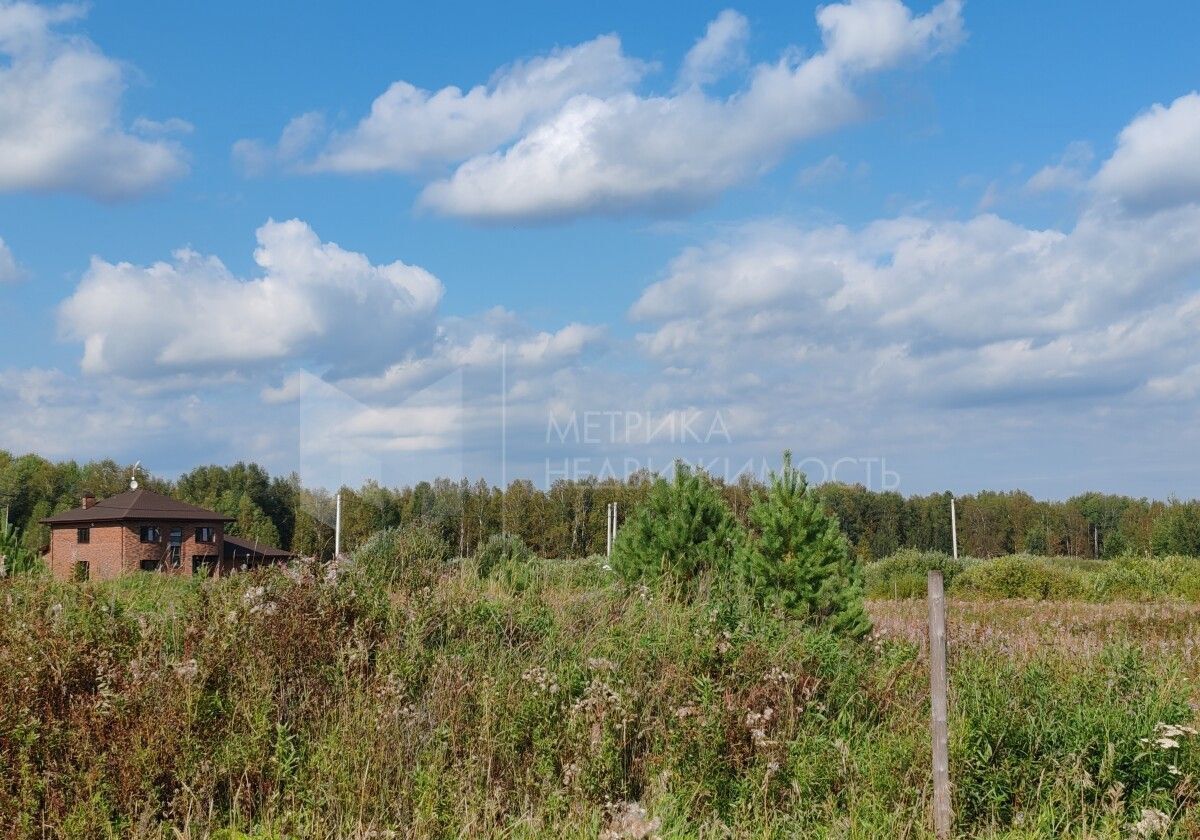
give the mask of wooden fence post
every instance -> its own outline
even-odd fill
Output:
[[[927,580],[929,619],[929,636],[931,699],[931,716],[934,826],[937,838],[949,838],[952,820],[948,761],[947,686],[945,608],[943,577],[941,571],[929,571]]]

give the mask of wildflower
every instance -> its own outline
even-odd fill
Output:
[[[1141,814],[1141,818],[1130,826],[1132,836],[1146,838],[1164,835],[1170,826],[1170,818],[1163,811],[1153,808],[1143,808]]]
[[[1172,749],[1180,747],[1180,738],[1197,734],[1197,730],[1191,726],[1179,724],[1168,724],[1160,722],[1155,727],[1155,733],[1153,737],[1139,739],[1144,744],[1153,744],[1161,749]]]
[[[618,668],[617,664],[605,658],[597,657],[592,657],[587,659],[587,667],[592,670],[604,670],[615,673]]]
[[[553,694],[558,692],[560,687],[555,677],[549,673],[546,669],[539,666],[535,666],[523,672],[521,679],[524,681],[533,685],[541,692]]]
[[[174,671],[177,676],[186,681],[194,679],[198,674],[198,662],[193,658],[185,661],[181,662],[174,667]]]
[[[773,708],[765,707],[762,712],[750,711],[746,713],[744,724],[750,735],[752,742],[757,746],[767,744],[766,733],[775,714]]]
[[[269,616],[275,614],[277,611],[278,606],[276,602],[272,601],[269,601],[258,604],[256,604],[250,608],[249,612],[251,615],[260,613]]]
[[[696,707],[689,704],[676,708],[674,712],[676,718],[682,720],[692,716],[696,715],[697,711]]]
[[[608,812],[608,825],[600,834],[601,840],[643,840],[654,837],[662,822],[657,818],[651,819],[643,806],[636,802],[625,802],[614,805],[610,804],[605,808]]]

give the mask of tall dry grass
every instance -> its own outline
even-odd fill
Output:
[[[690,601],[617,584],[599,561],[502,563],[484,577],[472,563],[389,556],[394,546],[356,568],[271,570],[215,581],[180,581],[146,575],[104,586],[62,585],[35,578],[0,583],[0,832],[6,836],[91,837],[464,837],[922,837],[928,834],[928,710],[919,602],[872,604],[878,632],[869,643],[853,644],[754,607],[711,580]],[[1088,620],[1096,639],[1073,647],[1031,641],[1026,605],[954,605],[951,610],[952,756],[958,824],[964,834],[1006,836],[1126,836],[1147,815],[1161,814],[1177,837],[1197,830],[1194,783],[1200,764],[1191,733],[1162,728],[1191,723],[1195,673],[1188,653],[1149,644],[1149,636],[1183,640],[1191,612],[1127,620],[1128,634],[1100,630],[1100,616]],[[1073,637],[1080,619],[1063,614],[1045,640]]]

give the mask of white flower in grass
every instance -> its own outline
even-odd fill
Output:
[[[198,663],[194,658],[179,663],[174,667],[174,671],[177,676],[186,681],[194,679],[198,674]]]
[[[635,801],[606,805],[608,813],[608,825],[600,834],[601,840],[646,840],[657,837],[656,833],[661,825],[661,820],[657,818],[651,819],[643,806]]]
[[[1130,825],[1130,832],[1132,837],[1145,838],[1158,837],[1164,835],[1170,827],[1170,817],[1159,809],[1147,808],[1142,810],[1140,820]]]
[[[1139,739],[1144,744],[1153,744],[1161,749],[1177,749],[1180,745],[1180,739],[1198,734],[1194,727],[1181,724],[1169,724],[1161,722],[1155,725],[1155,736]]]
[[[261,586],[255,586],[247,589],[243,594],[242,601],[247,605],[251,605],[255,604],[261,600],[265,593],[265,588]]]

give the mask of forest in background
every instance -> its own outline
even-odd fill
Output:
[[[358,488],[342,488],[344,546],[351,551],[381,529],[420,521],[438,532],[452,553],[470,557],[489,536],[504,531],[518,535],[542,557],[583,557],[604,551],[607,503],[618,502],[623,520],[644,499],[656,475],[643,471],[624,481],[593,478],[557,481],[544,491],[527,480],[512,481],[504,491],[488,482],[441,478],[395,489],[369,482]],[[1022,491],[983,491],[957,497],[959,551],[967,556],[990,557],[1019,553],[1074,557],[1113,557],[1127,554],[1200,555],[1200,500],[1156,500],[1090,492],[1062,501],[1041,501]],[[334,497],[331,491],[304,487],[296,474],[273,477],[259,465],[240,462],[231,466],[200,466],[174,480],[140,474],[141,485],[235,518],[228,532],[309,556],[330,557],[333,547]],[[854,550],[864,561],[886,557],[901,548],[950,552],[949,492],[907,496],[848,484],[825,483],[813,489],[826,508],[837,517]],[[48,543],[49,531],[38,519],[78,506],[85,490],[104,498],[127,490],[131,467],[114,461],[56,462],[31,454],[16,456],[0,449],[0,502],[28,548],[39,550]],[[746,474],[731,484],[716,480],[735,515],[743,521],[762,482]]]

